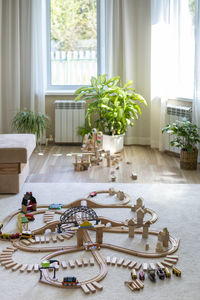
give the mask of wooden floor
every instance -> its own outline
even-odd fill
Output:
[[[66,154],[72,152],[80,152],[80,147],[76,146],[64,146],[52,145],[48,146],[42,146],[39,152],[37,149],[33,154],[30,161],[30,175],[25,182],[111,182],[111,172],[115,170],[116,182],[125,183],[181,183],[179,184],[188,183],[200,184],[200,166],[198,166],[198,170],[192,171],[181,170],[179,166],[179,158],[173,156],[159,151],[146,146],[126,146],[121,156],[121,160],[119,164],[119,170],[116,170],[116,167],[107,168],[106,166],[96,166],[92,167],[87,171],[79,172],[75,172],[73,168],[73,157],[67,157]],[[136,173],[138,177],[137,180],[132,180],[131,175],[132,171]]]

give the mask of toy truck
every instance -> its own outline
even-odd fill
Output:
[[[165,272],[160,268],[158,268],[156,272],[158,276],[161,280],[164,280],[165,278]]]

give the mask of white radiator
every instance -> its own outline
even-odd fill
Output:
[[[168,105],[167,107],[166,124],[171,124],[177,121],[187,121],[185,120],[191,121],[192,119],[192,109],[191,107],[177,106],[172,106]],[[165,140],[165,146],[166,150],[177,153],[180,153],[180,149],[175,147],[170,146],[170,141],[172,141],[174,137],[175,136],[169,136],[169,134],[165,134],[166,139]]]
[[[72,100],[57,100],[54,102],[55,106],[55,142],[60,143],[81,143],[82,141],[82,137],[77,134],[77,130],[79,126],[85,126],[85,101],[80,101],[76,102]]]

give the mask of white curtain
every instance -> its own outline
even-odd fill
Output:
[[[151,48],[151,126],[151,146],[164,150],[165,148],[165,138],[161,131],[166,124],[166,111],[168,99],[173,99],[177,97],[192,98],[193,84],[193,70],[194,66],[193,62],[194,48],[193,30],[192,23],[192,18],[189,10],[188,1],[174,0],[152,0],[152,13],[151,17],[152,23]]]
[[[150,98],[150,36],[151,34],[150,29],[151,25],[150,18],[150,1],[142,0],[105,0],[105,15],[106,39],[105,43],[106,49],[106,73],[111,77],[120,75],[123,84],[124,83],[129,80],[134,80],[133,86],[139,94],[142,94],[148,102]],[[125,138],[125,144],[149,144],[149,113],[149,107],[144,109],[142,114],[136,122],[133,128],[129,128]]]
[[[44,77],[45,68],[44,64],[45,60],[45,41],[43,28],[45,17],[45,0],[1,0],[0,9],[0,15],[2,16],[0,20],[1,35],[0,56],[0,106],[1,112],[0,133],[7,133],[11,132],[11,122],[15,114],[21,109],[27,108],[36,111],[44,112],[44,102],[45,100],[44,95],[45,75]]]
[[[195,3],[195,50],[194,79],[194,91],[193,110],[193,121],[200,129],[200,1],[198,0],[196,0]],[[199,152],[199,162],[200,160],[200,150]]]

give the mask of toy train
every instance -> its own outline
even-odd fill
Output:
[[[15,234],[7,233],[2,233],[0,230],[0,239],[4,240],[17,239],[25,239],[34,238],[34,235],[30,232],[25,232],[27,231],[20,233],[13,233]]]
[[[64,277],[62,283],[62,285],[67,286],[77,286],[79,282],[78,281],[76,277],[72,276],[67,276],[69,277]]]

